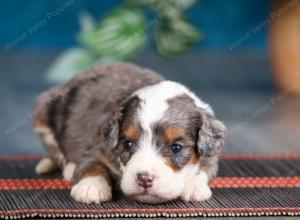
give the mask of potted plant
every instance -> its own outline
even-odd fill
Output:
[[[195,4],[197,0],[166,0],[162,1],[158,0],[124,0],[124,4],[107,13],[100,22],[95,22],[91,16],[86,13],[80,15],[81,30],[77,37],[80,47],[72,48],[62,53],[50,67],[46,75],[48,81],[55,83],[67,81],[75,75],[88,69],[106,62],[131,60],[139,54],[144,48],[150,37],[153,37],[158,52],[162,57],[170,59],[184,52],[201,39],[202,35],[187,19],[185,15],[185,11]],[[156,17],[148,19],[144,12],[148,10],[153,11]]]

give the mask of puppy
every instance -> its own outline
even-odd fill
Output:
[[[65,179],[72,180],[74,184],[71,190],[71,196],[78,201],[88,203],[101,203],[112,199],[112,188],[117,184],[125,195],[146,203],[159,203],[175,199],[179,197],[186,201],[201,201],[210,198],[212,194],[208,184],[212,177],[216,176],[218,164],[218,156],[224,143],[226,129],[222,122],[215,117],[212,109],[187,88],[179,83],[164,80],[161,76],[154,72],[131,64],[118,63],[106,65],[98,69],[94,69],[79,75],[67,83],[53,88],[39,96],[33,111],[33,124],[34,128],[48,152],[48,156],[40,161],[36,167],[36,172],[41,175],[61,168]]]

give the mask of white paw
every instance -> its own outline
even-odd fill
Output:
[[[46,174],[51,172],[57,169],[57,167],[55,163],[52,159],[48,158],[44,158],[36,165],[35,169],[36,173],[40,175],[42,174]]]
[[[93,177],[88,177],[83,179],[73,186],[71,190],[71,196],[77,201],[87,203],[99,203],[107,201],[109,201],[112,199],[112,195],[111,188],[107,182],[103,177],[99,176],[95,176]]]
[[[69,163],[67,163],[63,170],[63,175],[64,179],[69,180],[70,180],[74,177],[73,176],[76,166],[77,165],[71,162]]]
[[[201,173],[193,178],[191,181],[187,182],[185,187],[181,196],[182,199],[186,201],[203,201],[208,199],[212,196],[212,192],[210,188],[207,183],[208,182],[207,175],[203,173]]]
[[[190,185],[192,186],[187,186],[181,196],[183,200],[188,201],[203,201],[208,199],[212,196],[212,192],[208,185],[204,185],[198,184],[199,185],[193,184]]]

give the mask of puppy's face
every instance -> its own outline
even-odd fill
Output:
[[[219,152],[222,142],[218,128],[225,129],[222,123],[216,120],[220,128],[210,127],[209,119],[209,106],[203,104],[203,109],[195,103],[194,98],[185,92],[172,91],[169,84],[163,85],[159,84],[139,91],[135,94],[124,104],[118,121],[117,132],[113,132],[118,136],[116,151],[118,155],[122,173],[121,178],[121,188],[124,194],[142,202],[155,203],[167,201],[177,198],[182,192],[189,180],[199,172],[199,159],[203,156],[209,157]]]

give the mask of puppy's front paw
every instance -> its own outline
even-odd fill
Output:
[[[88,177],[81,180],[75,185],[72,187],[71,191],[71,195],[76,201],[88,203],[99,203],[107,201],[110,201],[112,198],[112,190],[108,183],[103,177],[99,176],[95,176],[93,177]]]
[[[187,186],[186,187],[184,191],[181,196],[183,200],[188,201],[202,201],[206,200],[210,198],[212,194],[212,192],[208,185],[200,184],[198,182],[198,185],[194,184]]]
[[[181,196],[182,199],[186,201],[203,201],[208,199],[212,196],[212,192],[210,188],[207,183],[208,182],[207,175],[204,173],[200,173],[202,174],[198,175],[195,177],[190,181],[186,183],[184,190]]]

